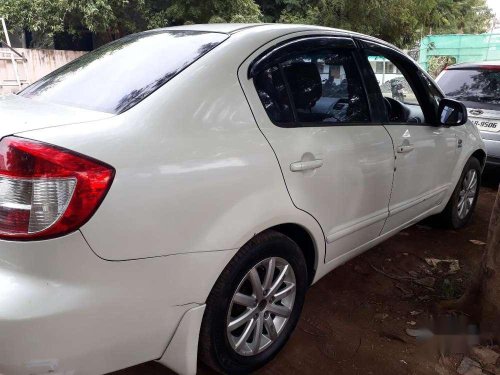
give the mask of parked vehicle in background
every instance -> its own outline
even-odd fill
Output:
[[[477,126],[486,145],[487,151],[487,164],[492,165],[500,166],[500,61],[486,61],[488,62],[468,63],[463,63],[450,66],[443,70],[437,78],[437,82],[444,92],[446,96],[462,101],[468,109],[469,118]]]
[[[474,211],[486,154],[477,128],[468,120],[464,104],[445,97],[431,78],[400,50],[376,38],[340,30],[302,25],[271,25],[211,24],[166,28],[130,35],[87,54],[34,83],[19,94],[0,99],[0,357],[0,374],[101,374],[155,359],[183,375],[197,372],[197,356],[216,371],[233,374],[250,372],[268,363],[286,343],[299,319],[307,288],[337,266],[430,215],[439,215],[443,223],[457,230],[467,224]],[[370,61],[388,60],[397,67],[406,95],[393,98],[388,81],[381,91]]]

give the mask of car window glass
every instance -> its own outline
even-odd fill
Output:
[[[437,111],[440,102],[443,97],[441,93],[437,88],[434,82],[432,82],[430,78],[425,74],[421,71],[418,71],[418,75],[419,75],[429,93],[431,101],[434,107],[435,111]]]
[[[261,73],[256,80],[257,91],[270,118],[276,123],[282,122],[278,118],[288,120],[290,115],[289,104],[293,106],[295,113],[294,121],[296,125],[309,126],[320,123],[325,124],[366,122],[370,121],[368,108],[362,82],[351,50],[329,50],[327,51],[316,51],[297,55],[288,59]],[[290,99],[289,103],[283,96],[283,82]],[[270,73],[276,73],[280,71],[282,78],[274,78]],[[276,116],[276,109],[280,110],[280,115]],[[274,82],[270,85],[272,78]]]
[[[390,122],[421,123],[425,122],[425,118],[422,109],[421,100],[416,94],[412,87],[408,78],[408,73],[402,71],[397,61],[395,61],[375,51],[367,50],[365,52],[370,66],[374,73],[384,99],[387,114]]]
[[[273,66],[260,73],[255,79],[255,84],[258,94],[267,113],[271,120],[275,123],[279,123],[283,124],[288,123],[293,123],[294,119],[289,97],[288,96],[287,89],[279,66]]]
[[[495,104],[500,104],[500,68],[490,69],[454,69],[446,70],[439,80],[439,84],[446,96],[460,100],[482,103]]]
[[[157,30],[130,35],[99,48],[73,61],[39,80],[22,91],[19,95],[39,100],[110,113],[121,113],[132,107],[163,85],[185,68],[226,39],[227,34],[192,31],[175,31]]]

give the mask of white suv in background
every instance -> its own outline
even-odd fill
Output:
[[[431,78],[400,50],[378,39],[346,31],[311,26],[214,24],[166,28],[127,36],[81,57],[29,86],[21,94],[0,98],[0,374],[101,374],[155,359],[179,373],[195,374],[198,356],[216,371],[233,374],[250,372],[269,362],[287,342],[299,318],[307,288],[334,268],[425,217],[439,214],[443,223],[457,229],[469,222],[478,196],[481,173],[486,156],[482,140],[461,103],[444,97]],[[385,58],[397,67],[405,96],[392,97],[389,81],[378,84],[371,62]]]

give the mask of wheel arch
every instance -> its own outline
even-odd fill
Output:
[[[319,254],[318,247],[311,233],[303,226],[295,223],[283,223],[267,229],[269,230],[273,230],[283,234],[292,239],[298,245],[305,257],[308,274],[308,282],[310,286],[314,279],[318,265]]]
[[[487,156],[485,151],[481,149],[477,149],[472,153],[471,157],[474,157],[479,160],[480,164],[481,164],[481,168],[484,168],[486,161],[486,156]]]

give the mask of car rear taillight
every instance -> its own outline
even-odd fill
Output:
[[[39,142],[16,137],[6,137],[0,141],[0,238],[14,240],[34,240],[51,238],[64,235],[78,229],[90,219],[100,205],[111,185],[115,172],[113,168],[101,162],[65,149]]]

